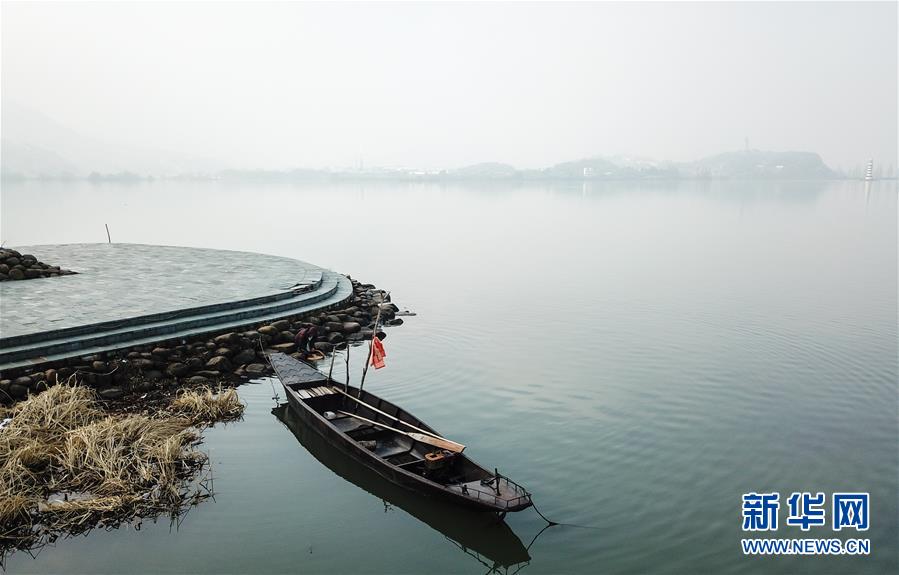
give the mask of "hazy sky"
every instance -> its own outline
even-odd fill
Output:
[[[682,160],[743,147],[748,136],[751,148],[818,151],[834,167],[856,165],[870,156],[885,164],[897,161],[897,3],[508,4],[278,4],[158,3],[26,4],[2,3],[2,96],[39,111],[86,135],[219,159],[236,167],[347,166],[363,158],[366,164],[448,167],[489,160],[531,167],[592,155],[628,154]]]

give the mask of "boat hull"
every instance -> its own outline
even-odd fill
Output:
[[[473,510],[499,512],[517,511],[530,505],[507,508],[483,501],[479,502],[452,492],[444,487],[396,468],[370,452],[358,448],[341,433],[334,428],[323,418],[300,399],[292,389],[284,385],[289,404],[302,423],[320,435],[335,448],[394,484],[426,496],[439,497],[449,500],[456,504]]]
[[[304,448],[323,465],[340,477],[377,498],[386,501],[391,507],[402,510],[445,536],[465,553],[482,559],[486,558],[496,566],[508,567],[529,562],[530,557],[525,546],[505,521],[498,521],[495,513],[474,511],[455,505],[441,498],[427,497],[394,484],[333,447],[332,443],[300,421],[296,414],[296,410],[286,403],[282,403],[271,411],[293,434]]]
[[[395,423],[391,420],[381,426],[389,430],[392,425],[410,425],[427,434],[438,435],[435,430],[399,407],[369,392],[361,392],[352,386],[346,387],[330,380],[311,366],[279,353],[272,353],[269,357],[286,393],[289,406],[301,423],[321,436],[336,449],[396,485],[423,495],[441,498],[470,509],[501,513],[517,511],[532,505],[530,496],[525,489],[505,477],[500,478],[459,452],[454,468],[467,470],[449,483],[429,478],[429,473],[416,473],[401,465],[389,462],[386,454],[378,455],[352,438],[320,413],[328,410],[345,412],[349,398],[335,390],[345,389],[351,397],[359,397],[363,402],[354,401],[352,408],[377,405],[378,412],[366,413],[370,419],[377,419],[388,411],[405,423]]]

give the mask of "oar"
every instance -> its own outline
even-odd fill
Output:
[[[444,439],[440,439],[423,434],[403,431],[389,426],[348,412],[338,410],[339,413],[365,422],[409,437],[417,441],[457,453],[461,453],[465,449],[464,445]]]
[[[436,434],[417,427],[396,417],[376,408],[373,406],[362,401],[343,391],[336,387],[332,386],[331,389],[344,395],[355,402],[368,408],[399,423],[401,423],[417,431],[438,439],[450,441]]]

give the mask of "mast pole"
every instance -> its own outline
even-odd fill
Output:
[[[350,380],[350,364],[349,362],[350,346],[351,345],[347,344],[346,349],[346,355],[345,359],[346,365],[346,377],[344,391],[348,393],[348,389]]]
[[[379,319],[381,314],[382,306],[384,302],[382,301],[378,306],[378,311],[376,315],[372,337],[369,341],[369,348],[364,367],[359,389],[358,398],[361,399],[362,390],[371,359],[374,338],[377,337]],[[382,297],[383,301],[386,297]]]
[[[337,349],[332,349],[332,356],[329,369],[328,376],[329,383],[330,385],[334,364],[335,358],[337,353]]]

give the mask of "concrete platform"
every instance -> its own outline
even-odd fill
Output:
[[[14,247],[20,252],[33,254],[41,260],[79,273],[72,275],[0,283],[0,371],[73,356],[123,348],[171,338],[196,335],[313,311],[341,303],[353,293],[350,281],[340,274],[295,259],[244,252],[135,244],[70,244]]]

